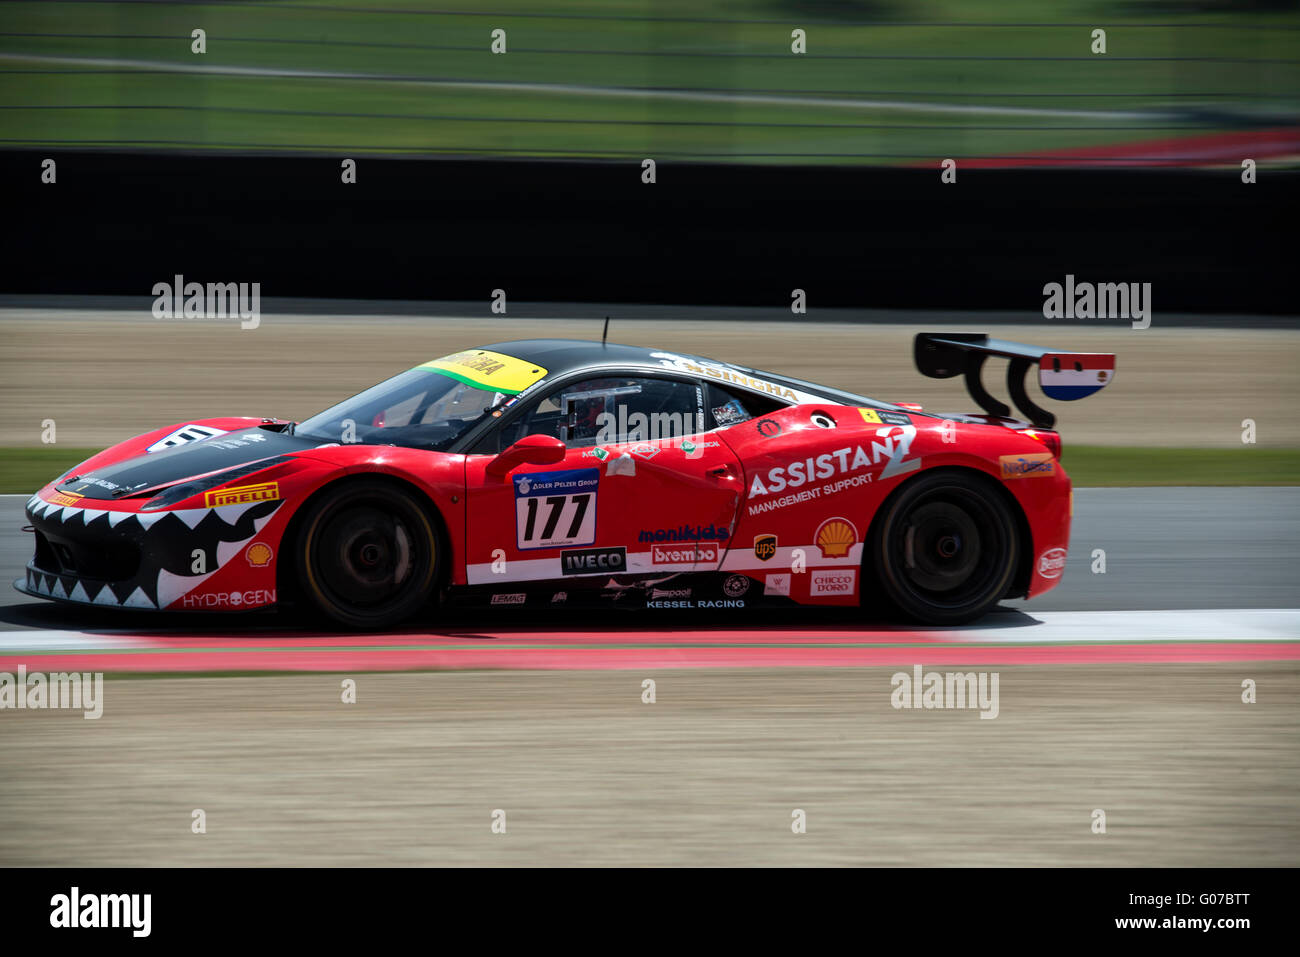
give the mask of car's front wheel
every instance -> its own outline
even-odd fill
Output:
[[[885,596],[908,617],[930,624],[951,625],[970,622],[992,609],[1008,591],[1016,570],[1020,549],[1015,520],[998,490],[980,476],[958,470],[940,470],[920,476],[903,486],[888,500],[872,528],[865,560],[874,566],[876,577]]]
[[[328,489],[307,505],[294,546],[298,581],[303,596],[314,610],[338,625],[358,629],[386,628],[410,618],[431,599],[440,564],[439,538],[430,515],[415,495],[385,481],[359,478]]]

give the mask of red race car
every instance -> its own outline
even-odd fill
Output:
[[[241,611],[280,605],[303,605],[342,626],[362,629],[392,626],[439,602],[535,607],[733,608],[764,604],[845,606],[881,596],[909,618],[940,625],[971,621],[1007,597],[1036,596],[1060,581],[1069,537],[1071,492],[1052,415],[1031,402],[1023,381],[1033,367],[1048,397],[1077,400],[1113,379],[1114,356],[1065,353],[968,334],[920,334],[913,349],[920,372],[939,378],[963,375],[980,414],[941,416],[766,372],[687,355],[598,342],[541,339],[500,343],[426,362],[300,423],[272,419],[220,418],[177,424],[118,444],[67,472],[31,498],[26,509],[35,533],[35,552],[16,588],[30,595],[100,606],[166,610]],[[1009,358],[1008,389],[1023,419],[984,390],[979,372],[989,356]]]

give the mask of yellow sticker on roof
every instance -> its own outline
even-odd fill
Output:
[[[507,394],[518,394],[548,374],[546,369],[513,357],[485,350],[469,350],[427,362],[418,368],[435,370],[470,385]]]

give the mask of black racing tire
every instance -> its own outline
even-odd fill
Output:
[[[955,469],[942,469],[920,475],[892,493],[873,524],[864,560],[872,565],[883,596],[907,618],[931,625],[956,625],[973,621],[992,609],[1010,588],[1021,555],[1017,524],[999,488],[977,474]]]
[[[308,504],[293,545],[297,583],[308,608],[335,625],[356,630],[383,629],[409,619],[432,600],[442,557],[441,540],[432,515],[417,495],[387,481],[364,478],[329,487]]]

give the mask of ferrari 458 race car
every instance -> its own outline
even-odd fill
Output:
[[[916,621],[947,625],[973,620],[1005,597],[1037,596],[1062,576],[1069,536],[1071,492],[1052,415],[1031,402],[1023,382],[1033,366],[1048,397],[1076,400],[1110,383],[1114,356],[1064,353],[970,334],[920,334],[913,345],[918,369],[931,377],[963,376],[982,413],[946,416],[701,357],[600,342],[540,339],[492,344],[421,364],[304,421],[220,417],[177,424],[120,443],[77,466],[39,491],[27,504],[36,550],[16,588],[30,595],[100,606],[166,610],[241,611],[280,605],[304,607],[344,628],[390,627],[430,607],[457,601],[514,607],[729,608],[762,605],[844,606],[879,599]],[[1007,387],[1023,419],[984,390],[979,373],[989,356],[1009,358]]]

